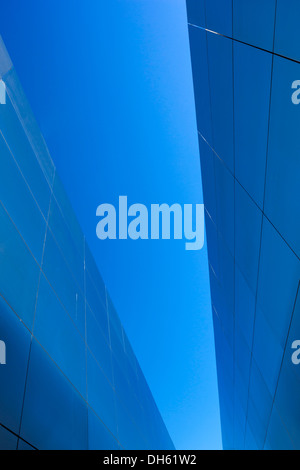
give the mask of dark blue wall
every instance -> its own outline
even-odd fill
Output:
[[[213,315],[214,321],[224,449],[257,449],[300,448],[300,367],[292,363],[292,342],[300,338],[300,296],[299,292],[300,258],[300,105],[292,103],[292,84],[300,78],[300,31],[298,24],[300,5],[297,0],[187,0],[189,28],[205,203]]]

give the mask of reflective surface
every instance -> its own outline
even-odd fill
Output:
[[[141,449],[173,449],[173,445],[96,265],[48,152],[46,145],[38,129],[2,41],[0,41],[0,78],[6,83],[7,95],[6,105],[0,105],[0,337],[6,346],[6,364],[0,364],[0,449]]]
[[[300,367],[292,362],[292,342],[300,339],[299,281],[300,277],[300,188],[300,148],[299,144],[300,100],[294,81],[300,80],[300,50],[298,38],[297,14],[300,8],[298,1],[270,0],[197,1],[187,0],[189,29],[199,136],[209,258],[213,317],[214,321],[223,440],[224,449],[300,449],[300,417],[299,413]]]

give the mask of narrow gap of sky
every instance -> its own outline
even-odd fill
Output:
[[[111,1],[47,0],[11,0],[1,6],[1,33],[81,225],[175,445],[179,449],[220,449],[221,442],[215,358],[206,248],[198,252],[185,252],[184,241],[99,241],[96,237],[96,206],[105,202],[117,205],[119,195],[127,195],[129,204],[137,202],[149,205],[153,203],[202,203],[202,194],[185,0],[115,0]]]

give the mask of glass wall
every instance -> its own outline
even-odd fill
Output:
[[[0,449],[173,449],[173,445],[127,337],[70,204],[42,136],[34,119],[4,45],[0,37],[0,78],[5,86],[6,103],[0,105],[0,337],[6,348],[6,364],[0,364]]]
[[[187,0],[187,7],[205,204],[213,316],[214,321],[224,449],[300,449],[300,406],[297,397],[300,392],[300,367],[292,362],[292,343],[300,338],[300,297],[299,290],[300,268],[300,138],[300,55],[298,19],[300,8],[299,1],[271,0]]]

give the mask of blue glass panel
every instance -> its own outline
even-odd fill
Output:
[[[53,235],[57,242],[71,271],[73,276],[82,292],[84,291],[84,259],[82,255],[78,250],[74,242],[72,233],[70,231],[66,223],[65,219],[58,206],[54,198],[52,198],[49,216],[49,226]]]
[[[0,130],[3,137],[18,165],[22,174],[27,182],[39,206],[45,217],[47,217],[49,207],[50,195],[50,188],[27,137],[11,103],[10,99],[7,98],[6,105],[0,107]]]
[[[119,449],[119,434],[128,448],[174,448],[172,443],[115,309],[110,299],[62,184],[57,174],[43,138],[34,119],[0,38],[0,77],[4,72],[7,89],[7,105],[0,108],[0,152],[3,158],[0,163],[0,263],[0,330],[7,347],[7,363],[0,368],[1,382],[7,385],[0,390],[0,447],[24,449]],[[4,426],[8,427],[20,437],[4,433]],[[119,404],[117,411],[116,396]]]
[[[281,364],[283,355],[283,348],[280,344],[264,315],[257,306],[256,316],[255,331],[253,350],[253,355],[256,362],[259,366],[262,376],[263,376],[269,391],[271,395],[274,395],[278,379]]]
[[[227,36],[232,37],[232,0],[205,0],[206,6],[206,24],[208,29],[210,30]]]
[[[215,223],[217,222],[216,207],[216,191],[215,178],[214,159],[215,157],[213,152],[211,149],[201,137],[199,137],[201,164],[202,181],[203,189],[203,194],[205,207],[210,216]]]
[[[300,216],[299,178],[300,170],[300,141],[299,136],[300,114],[300,106],[292,103],[292,96],[295,91],[291,88],[295,80],[299,80],[300,74],[300,64],[275,56],[272,89],[269,144],[266,187],[265,211],[266,215],[300,258]]]
[[[250,0],[233,0],[233,32],[234,38],[252,45],[272,51],[273,49],[275,14],[276,0]]]
[[[79,450],[87,448],[87,409],[86,404],[68,380],[58,369],[56,365],[38,344],[35,340],[33,340],[31,352],[24,406],[21,430],[21,437],[28,442],[38,448],[48,450],[64,450],[73,449]]]
[[[226,426],[222,425],[222,437],[223,449],[229,450],[233,450],[234,448],[233,432],[233,428],[231,427],[230,429],[228,423],[227,422]],[[221,413],[222,424],[223,423],[225,422],[224,418]]]
[[[74,242],[81,257],[83,260],[84,254],[84,237],[78,221],[73,210],[72,206],[70,202],[60,179],[56,171],[53,187],[54,196],[64,216],[65,221],[68,226],[69,230],[72,235]]]
[[[148,423],[147,429],[147,433],[152,436],[151,441],[152,443],[152,438],[156,443],[155,438],[157,434],[156,427],[154,427],[153,422],[155,420],[155,416],[157,412],[157,408],[152,396],[152,395],[145,378],[141,370],[139,365],[137,365],[138,373],[138,388],[137,395],[139,400],[142,405],[143,410],[142,412],[143,416],[141,417],[144,421],[144,423]]]
[[[98,363],[109,381],[113,384],[111,351],[108,343],[94,315],[87,304],[86,314],[87,336],[87,344]]]
[[[52,186],[55,169],[46,144],[31,110],[29,103],[24,93],[14,68],[12,68],[4,77],[7,93],[12,104],[19,122],[34,153],[36,159],[43,173],[44,177],[51,188]],[[41,187],[44,186],[44,180],[40,180]]]
[[[22,236],[38,263],[41,262],[46,226],[46,222],[33,197],[29,188],[19,170],[16,163],[3,139],[0,133],[0,199]]]
[[[123,449],[130,450],[145,450],[149,449],[149,444],[143,439],[142,432],[134,424],[128,415],[124,407],[117,398],[116,402],[116,406],[118,423],[118,431],[119,441]]]
[[[104,304],[93,281],[86,270],[86,298],[87,302],[95,317],[107,342],[110,343],[109,331],[108,322],[108,318],[106,306],[106,301]]]
[[[219,256],[219,277],[218,279],[222,287],[225,298],[224,306],[227,306],[229,311],[234,312],[234,259],[229,251],[222,238],[220,236],[218,240]]]
[[[0,425],[0,450],[16,450],[17,446],[17,437],[13,434],[4,428]]]
[[[106,290],[105,285],[98,269],[95,261],[93,257],[87,244],[85,242],[85,262],[86,270],[87,270],[94,285],[103,304],[104,305],[106,305]]]
[[[229,169],[233,174],[234,170],[233,125],[233,82],[232,49],[232,41],[226,38],[210,33],[207,34],[208,47],[208,57],[211,97],[213,136],[213,148]]]
[[[265,426],[261,419],[261,418],[256,409],[252,400],[250,398],[248,407],[247,424],[245,444],[245,448],[249,450],[262,450],[264,445],[264,440],[266,431]]]
[[[208,69],[207,50],[207,34],[204,30],[191,26],[190,25],[189,30],[190,45],[192,57],[192,65],[193,75],[194,91],[196,106],[197,126],[198,130],[212,146],[211,112],[210,103],[210,90]]]
[[[129,370],[130,368],[131,372],[129,372],[132,383],[136,383],[136,389],[137,387],[137,379],[138,381],[137,374],[137,362],[136,357],[133,350],[128,338],[126,334],[123,329],[123,335],[125,351],[130,364]]]
[[[300,435],[299,431],[300,413],[299,393],[300,385],[299,375],[296,371],[297,367],[292,363],[290,350],[289,347],[285,356],[279,380],[275,401],[275,407],[282,422],[290,437],[292,443],[296,449],[300,449]]]
[[[1,242],[0,259],[1,270],[0,271],[0,293],[6,300],[11,307],[31,330],[34,315],[36,298],[40,269],[16,229],[0,202],[0,238]]]
[[[265,450],[293,450],[295,449],[289,435],[287,430],[284,425],[275,407],[273,409],[268,429],[268,432],[265,445]]]
[[[217,215],[217,228],[226,243],[227,247],[232,255],[234,254],[234,179],[231,173],[226,168],[224,164],[217,158],[215,158],[215,167],[216,189]]]
[[[218,246],[218,236],[217,232],[216,227],[212,220],[209,216],[207,212],[205,212],[206,239],[209,241],[207,246],[208,254],[208,258],[209,264],[214,272],[217,278],[219,277],[219,269]]]
[[[87,358],[87,376],[88,398],[89,404],[108,429],[116,436],[117,434],[117,426],[115,412],[115,396],[113,388],[104,375],[94,358],[88,351]]]
[[[243,380],[246,384],[248,379],[250,370],[251,358],[251,351],[245,340],[243,335],[239,327],[235,324],[235,360],[241,372]]]
[[[237,450],[243,450],[244,448],[244,434],[245,426],[241,425],[237,418],[235,418],[234,440],[234,441],[234,449]]]
[[[272,55],[256,49],[239,43],[234,42],[234,96],[235,148],[235,173],[236,177],[244,188],[262,209],[263,203],[266,163],[268,133],[272,60]],[[250,7],[250,2],[246,2]]]
[[[230,450],[234,448],[234,416],[233,403],[232,399],[233,395],[232,391],[230,391],[230,395],[227,387],[226,389],[226,384],[219,381],[220,386],[220,390],[222,390],[222,395],[220,395],[220,411],[222,427],[222,431],[223,449]],[[226,391],[224,394],[224,389]]]
[[[189,23],[203,27],[205,27],[205,0],[187,0],[186,4],[187,8],[188,21]]]
[[[114,380],[116,392],[119,399],[127,410],[127,412],[135,424],[140,426],[142,430],[144,426],[141,426],[141,422],[142,412],[138,399],[134,392],[134,390],[128,381],[126,376],[121,368],[118,363],[114,358],[113,360]]]
[[[224,332],[229,343],[233,345],[234,320],[233,314],[233,310],[230,305],[220,283],[210,268],[210,281],[212,301],[213,306],[219,317],[224,329]]]
[[[260,450],[257,444],[256,440],[252,431],[249,426],[247,426],[245,444],[245,450],[250,450],[255,451]]]
[[[115,332],[114,328],[111,328],[110,334],[111,342],[111,346],[113,354],[113,356],[116,360],[123,372],[126,376],[127,378],[129,363],[128,365],[128,361],[124,348],[123,343],[120,342],[118,337]]]
[[[205,138],[199,140],[204,198],[206,208],[206,227],[212,303],[213,307],[216,353],[223,440],[224,448],[270,449],[275,448],[300,448],[299,415],[296,402],[300,384],[300,367],[291,363],[291,343],[298,338],[300,327],[299,299],[295,305],[300,276],[300,204],[299,200],[300,146],[298,137],[300,100],[298,81],[300,77],[300,49],[296,24],[299,5],[295,0],[290,3],[283,0],[248,1],[244,0],[206,0],[204,4],[190,1],[187,5],[189,22],[206,24],[207,31],[195,26],[190,28],[190,37],[199,133]],[[296,59],[292,61],[271,54],[275,39],[275,52]],[[208,83],[203,74],[208,71]],[[231,34],[237,41],[230,41]]]
[[[251,290],[240,270],[235,266],[235,315],[236,321],[239,326],[249,348],[252,349],[253,329],[254,324],[255,308],[255,294]]]
[[[253,292],[256,291],[258,271],[261,235],[262,213],[241,186],[236,182],[235,189],[235,259],[237,264],[244,276]]]
[[[299,23],[298,21],[300,13],[300,5],[298,0],[289,0],[288,2],[285,0],[277,0],[276,26],[275,39],[275,46],[274,48],[275,52],[282,55],[300,61],[300,51],[299,42],[300,38],[299,31]]]
[[[18,444],[17,450],[36,450],[35,448],[31,446],[23,440],[21,439],[19,439]]]
[[[0,76],[1,78],[5,76],[12,68],[13,67],[12,63],[2,39],[2,37],[0,37]]]
[[[6,347],[6,364],[0,364],[0,382],[2,385],[0,388],[0,401],[1,405],[0,412],[0,423],[7,427],[14,432],[18,433],[19,429],[27,367],[30,343],[30,333],[12,311],[0,296],[0,340],[5,342]]]
[[[264,218],[263,226],[261,256],[259,275],[258,294],[258,303],[275,335],[282,348],[284,348],[289,326],[300,276],[300,262],[269,222]]]
[[[118,450],[119,446],[117,440],[105,426],[98,418],[93,411],[89,409],[88,412],[88,450]]]
[[[246,417],[248,401],[249,381],[249,377],[248,375],[246,382],[244,378],[246,376],[245,375],[235,363],[235,380],[234,384],[235,388],[235,392],[238,402],[235,406],[240,407],[243,412],[244,418],[245,419]],[[245,425],[244,428],[245,430]]]
[[[56,243],[51,232],[48,229],[46,239],[43,264],[43,271],[47,279],[55,291],[60,300],[71,317],[84,336],[84,302],[83,295],[75,281],[70,270],[65,261],[63,253]]]
[[[224,333],[223,327],[218,316],[215,310],[213,313],[214,329],[216,348],[216,354],[218,370],[219,388],[220,386],[220,382],[224,381],[228,385],[223,389],[225,393],[233,391],[232,385],[234,380],[234,371],[233,352],[226,337]]]
[[[37,303],[36,314],[33,333],[36,338],[46,350],[65,375],[66,375],[83,397],[86,397],[86,381],[85,358],[85,345],[84,340],[60,302],[44,276],[41,277]]]
[[[123,329],[118,315],[111,299],[109,295],[107,295],[107,301],[108,311],[110,330],[111,340],[111,344],[113,351],[115,344],[118,348],[121,347],[123,355],[125,351],[124,346]],[[113,341],[114,335],[116,336],[116,340],[114,345]]]
[[[265,437],[269,421],[273,403],[273,396],[270,394],[263,376],[260,371],[255,361],[256,360],[252,360],[251,375],[249,394],[249,397],[252,402],[259,417],[262,427],[262,432],[260,438],[260,447],[263,447],[263,444]]]

